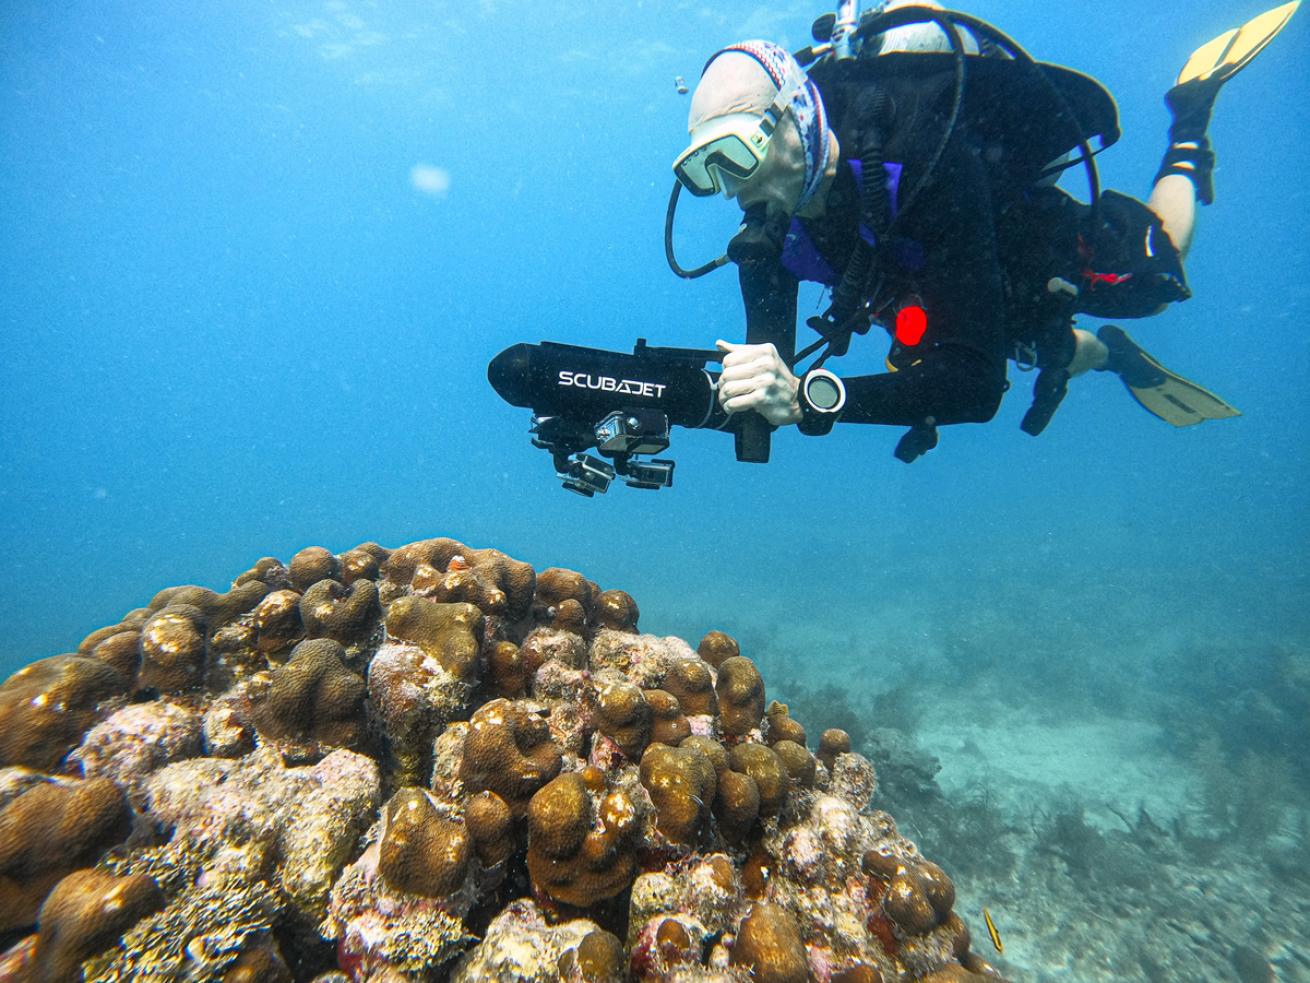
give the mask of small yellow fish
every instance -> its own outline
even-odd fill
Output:
[[[990,939],[997,953],[1004,953],[1004,945],[994,922],[987,908],[985,906],[982,911]]]

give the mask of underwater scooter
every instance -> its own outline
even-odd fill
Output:
[[[674,461],[652,457],[669,449],[671,426],[732,431],[737,461],[756,463],[769,461],[772,426],[756,413],[729,416],[717,405],[717,376],[705,367],[723,357],[719,351],[651,346],[639,338],[631,354],[550,342],[516,344],[497,355],[488,366],[488,379],[499,395],[512,405],[532,409],[532,444],[549,452],[564,488],[587,497],[606,492],[616,476],[631,487],[653,489],[672,486]],[[924,7],[878,8],[861,14],[858,0],[842,0],[837,11],[816,19],[811,32],[818,43],[794,54],[800,64],[840,74],[876,48],[865,47],[892,28],[923,22],[936,24],[950,42],[955,77],[952,107],[934,155],[902,203],[900,213],[905,214],[926,185],[953,134],[964,102],[966,57],[958,29],[970,31],[985,50],[1016,61],[1033,71],[1054,96],[1081,154],[1058,167],[1085,166],[1093,211],[1099,208],[1100,188],[1092,149],[1064,94],[1020,46],[989,24],[966,14]],[[684,279],[696,279],[734,261],[745,271],[761,260],[776,260],[776,247],[786,230],[772,227],[763,209],[748,211],[724,255],[693,269],[683,268],[675,258],[672,239],[675,213],[682,185],[675,180],[666,212],[665,249],[670,270]],[[866,333],[876,317],[866,305],[838,322],[809,319],[821,338],[796,355],[794,327],[777,337],[747,331],[747,344],[773,343],[790,367],[822,348],[811,370],[830,356],[844,354],[854,333]]]
[[[669,448],[671,425],[698,428],[725,426],[729,418],[717,405],[715,377],[703,366],[722,357],[718,351],[650,347],[640,338],[631,354],[549,342],[516,344],[497,355],[488,366],[488,379],[499,395],[512,405],[532,409],[532,445],[549,451],[564,488],[588,497],[605,492],[616,475],[631,487],[653,489],[672,486],[674,461],[649,457]],[[586,453],[594,448],[602,457]]]

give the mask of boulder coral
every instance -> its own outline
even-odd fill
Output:
[[[303,592],[313,585],[336,577],[340,570],[340,562],[334,554],[322,547],[308,547],[294,555],[288,567],[288,576],[295,589]]]
[[[377,581],[383,564],[389,555],[389,551],[377,544],[370,542],[359,546],[338,556],[340,582],[346,586],[351,586],[357,580]]]
[[[677,698],[683,713],[689,716],[716,715],[718,711],[714,675],[709,665],[698,658],[687,658],[675,661],[663,682],[663,689]]]
[[[260,652],[269,655],[285,650],[304,637],[305,629],[301,616],[300,605],[302,595],[292,590],[278,590],[270,593],[262,599],[253,611],[253,625],[256,647]]]
[[[770,748],[762,744],[749,742],[736,745],[729,751],[729,763],[732,770],[747,776],[753,781],[759,795],[759,811],[762,816],[772,816],[777,814],[786,802],[791,786],[790,776],[782,759]]]
[[[466,797],[465,803],[465,822],[479,860],[484,868],[493,869],[508,860],[516,850],[514,837],[513,814],[504,799],[488,789]]]
[[[713,762],[695,746],[681,748],[660,744],[652,744],[642,757],[639,772],[640,782],[650,796],[657,815],[657,827],[670,841],[689,846],[695,844],[709,815],[717,786],[717,778]]]
[[[340,553],[309,546],[285,562],[267,556],[236,577],[226,593],[192,585],[167,589],[83,640],[75,653],[38,661],[0,685],[0,928],[12,942],[0,959],[0,978],[29,981],[138,979],[350,983],[488,980],[869,983],[1000,977],[973,951],[948,878],[875,807],[876,773],[843,731],[825,731],[815,746],[784,704],[769,701],[758,667],[729,634],[712,630],[697,645],[640,632],[637,600],[566,568],[535,569],[500,552],[436,537],[389,550],[370,541]]]
[[[526,694],[530,671],[519,646],[507,640],[499,640],[491,647],[487,654],[488,680],[496,695],[512,699]]]
[[[381,568],[384,579],[381,589],[383,601],[389,604],[393,597],[406,593],[428,597],[439,602],[462,602],[474,604],[485,615],[519,620],[527,613],[534,600],[536,573],[530,565],[513,559],[495,549],[471,549],[451,538],[437,538],[410,544],[388,553]]]
[[[107,849],[123,841],[131,830],[132,814],[125,792],[107,778],[94,778],[83,781],[49,782],[32,786],[0,810],[0,933],[31,926],[51,889],[65,876],[82,867],[92,866]]]
[[[480,708],[470,719],[469,733],[464,743],[459,775],[469,793],[491,790],[506,803],[515,817],[523,818],[535,793],[556,777],[562,766],[562,757],[543,718],[522,705],[504,700],[494,700]]]
[[[82,736],[105,712],[112,699],[125,691],[127,684],[123,676],[103,661],[72,655],[63,655],[40,660],[17,672],[0,686],[0,767],[19,765],[45,770],[54,770]]]
[[[777,905],[761,903],[754,906],[741,924],[731,955],[731,963],[749,968],[753,980],[763,983],[808,983],[809,969],[806,951],[795,919],[790,912]]]
[[[250,718],[257,732],[267,741],[278,744],[287,756],[315,760],[332,747],[355,748],[361,744],[366,730],[363,708],[366,691],[366,682],[344,665],[345,649],[337,642],[323,637],[302,642],[292,651],[289,661],[258,681],[253,680],[245,686]]]
[[[140,664],[141,655],[140,646],[141,633],[139,628],[127,628],[123,630],[116,630],[111,634],[96,642],[85,654],[112,667],[126,680],[135,680]]]
[[[597,585],[578,572],[559,568],[551,568],[542,572],[537,580],[533,609],[537,620],[563,630],[579,633],[585,631],[587,624],[592,620],[599,590]]]
[[[457,553],[450,558],[443,571],[425,562],[417,567],[411,579],[411,589],[416,593],[444,603],[469,602],[488,616],[516,618],[522,617],[532,597],[536,574],[529,565],[515,561],[496,550],[473,550]]]
[[[724,632],[714,630],[707,633],[698,644],[697,653],[706,664],[717,670],[726,659],[740,655],[740,648],[736,640]]]
[[[789,741],[802,747],[806,746],[806,733],[804,727],[797,721],[790,717],[788,705],[774,701],[769,704],[766,713],[768,743],[774,745],[782,741]]]
[[[61,880],[42,905],[38,919],[40,927],[34,947],[30,979],[35,983],[58,983],[81,978],[81,963],[115,943],[129,929],[144,917],[164,907],[164,896],[156,882],[146,875],[118,877],[96,869],[78,870]]]
[[[629,594],[620,590],[608,590],[601,593],[597,600],[597,619],[601,626],[613,630],[627,632],[635,632],[640,614],[636,602]]]
[[[720,712],[720,723],[724,735],[730,739],[744,739],[759,726],[764,714],[765,689],[762,677],[751,660],[741,656],[734,656],[724,660],[718,667],[716,689]]]
[[[313,584],[305,590],[298,604],[301,620],[309,637],[333,639],[344,644],[360,641],[370,632],[379,609],[377,587],[371,580],[357,579],[347,586],[333,579],[324,579]]]
[[[420,596],[409,596],[394,600],[387,611],[386,630],[393,637],[416,644],[430,657],[437,661],[447,673],[459,680],[468,680],[478,671],[483,628],[483,613],[472,604],[435,602]]]
[[[651,741],[675,746],[692,734],[691,726],[687,716],[683,713],[680,700],[670,692],[662,689],[648,689],[642,694],[650,708],[652,717]]]
[[[532,797],[528,813],[528,871],[535,889],[550,900],[582,910],[616,896],[630,885],[635,869],[635,836],[638,828],[637,811],[630,796],[620,790],[600,796],[578,772],[568,772],[555,778]]]
[[[207,653],[207,625],[204,611],[193,605],[176,602],[156,612],[144,626],[140,640],[141,662],[137,677],[138,688],[166,693],[178,693],[200,688],[204,681]]]
[[[140,630],[149,616],[151,612],[148,608],[138,608],[129,612],[117,623],[100,628],[87,635],[78,646],[77,651],[79,655],[91,656],[100,645],[105,641],[116,635],[124,633],[135,633],[139,636]]]
[[[601,734],[610,739],[627,760],[638,761],[651,737],[652,721],[652,710],[641,688],[621,679],[603,687],[598,694],[597,727]]]
[[[454,894],[462,885],[467,875],[472,848],[468,831],[464,823],[441,816],[426,793],[420,789],[410,788],[399,791],[388,804],[385,815],[385,829],[380,844],[379,873],[396,891],[439,898]]]

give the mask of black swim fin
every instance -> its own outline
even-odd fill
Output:
[[[1140,347],[1120,327],[1105,324],[1098,332],[1098,337],[1110,350],[1110,358],[1104,370],[1115,372],[1138,403],[1149,412],[1176,427],[1186,427],[1206,421],[1240,416],[1240,412],[1215,394],[1167,369]]]

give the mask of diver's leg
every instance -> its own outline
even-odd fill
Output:
[[[1197,190],[1191,179],[1178,173],[1171,173],[1159,178],[1153,188],[1147,204],[1160,219],[1164,230],[1181,256],[1185,257],[1193,239],[1196,215]]]
[[[1166,94],[1165,100],[1174,118],[1169,131],[1169,145],[1162,160],[1148,204],[1161,220],[1164,229],[1182,256],[1186,254],[1194,236],[1197,201],[1210,205],[1214,196],[1212,176],[1216,156],[1210,148],[1207,131],[1215,100],[1222,82],[1218,75],[1203,79],[1194,79],[1177,85]]]
[[[1216,95],[1223,84],[1244,69],[1285,27],[1298,8],[1301,0],[1292,0],[1263,13],[1236,28],[1219,35],[1192,53],[1165,99],[1173,117],[1169,143],[1149,202],[1181,254],[1186,252],[1193,236],[1197,201],[1209,205],[1213,200],[1212,173],[1215,159],[1206,134]]]
[[[1111,355],[1108,347],[1094,335],[1089,332],[1075,328],[1073,332],[1074,338],[1074,352],[1066,369],[1073,378],[1088,371],[1105,369]]]

